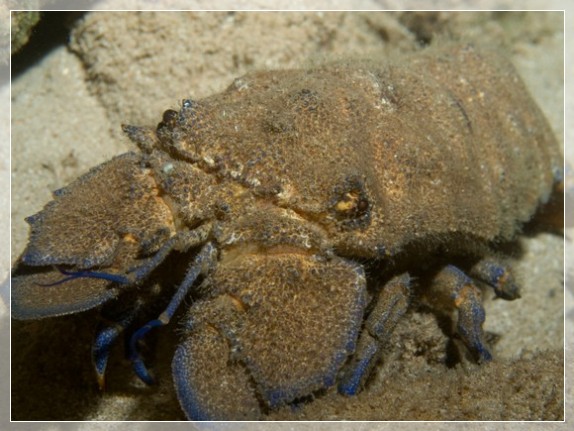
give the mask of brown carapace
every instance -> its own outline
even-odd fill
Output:
[[[510,63],[495,52],[466,45],[444,45],[388,62],[341,62],[304,69],[252,73],[234,81],[226,91],[201,100],[184,100],[178,110],[167,110],[156,128],[122,126],[140,150],[121,155],[95,168],[58,192],[42,211],[27,219],[31,227],[30,240],[12,275],[12,317],[19,319],[35,319],[77,312],[98,306],[117,322],[98,331],[93,350],[97,373],[102,384],[111,345],[124,329],[131,335],[130,353],[137,375],[146,382],[154,381],[137,347],[147,332],[168,323],[177,310],[185,315],[181,341],[173,360],[173,377],[181,406],[190,419],[256,419],[273,409],[335,386],[349,396],[359,391],[382,355],[391,332],[408,307],[415,290],[444,296],[453,308],[458,335],[478,362],[492,360],[482,329],[481,285],[490,285],[499,297],[510,300],[519,297],[519,290],[496,245],[514,238],[541,205],[549,203],[562,181],[562,154],[549,126]],[[149,312],[160,302],[165,311],[147,323]]]

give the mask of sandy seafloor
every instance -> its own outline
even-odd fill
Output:
[[[74,25],[69,45],[57,47],[32,67],[15,77],[12,83],[11,188],[11,247],[13,263],[25,245],[27,228],[23,218],[40,210],[51,198],[50,192],[63,186],[89,168],[133,147],[120,132],[119,124],[157,124],[164,109],[177,107],[183,97],[200,98],[224,89],[235,78],[251,70],[302,66],[318,61],[354,56],[379,56],[416,49],[414,32],[419,30],[400,13],[319,13],[315,12],[245,13],[130,13],[90,12]],[[330,392],[297,409],[285,408],[271,414],[268,420],[562,420],[564,316],[567,336],[573,335],[572,287],[564,289],[564,247],[571,248],[572,229],[566,229],[566,241],[559,235],[542,233],[519,240],[524,253],[512,263],[522,283],[522,299],[511,303],[486,299],[486,331],[492,335],[495,363],[481,368],[467,362],[452,370],[432,361],[444,343],[444,336],[430,316],[411,312],[399,328],[389,348],[389,359],[379,367],[365,391],[351,399]],[[114,351],[106,393],[98,393],[91,369],[89,352],[95,313],[89,313],[37,322],[12,322],[11,393],[2,393],[3,401],[11,395],[11,410],[2,407],[2,421],[9,415],[14,420],[90,421],[99,420],[125,421],[184,420],[171,385],[169,363],[177,338],[171,326],[158,341],[155,372],[163,377],[157,387],[147,388],[138,383],[118,348]],[[563,102],[564,33],[562,12],[500,13],[442,13],[434,24],[452,37],[489,44],[496,43],[509,54],[545,114],[560,141],[564,143]],[[8,326],[7,308],[0,304],[0,324],[4,330]],[[241,424],[209,425],[212,429],[241,428]],[[376,424],[356,424],[356,429],[377,428]],[[566,148],[566,158],[573,161],[572,148]],[[64,425],[72,429],[97,425]],[[7,368],[2,368],[3,383],[8,377]],[[138,424],[141,429],[155,429],[152,425]],[[53,423],[41,429],[61,429]],[[572,370],[571,361],[566,361],[566,373]],[[2,340],[7,344],[7,332],[2,331]],[[313,429],[334,425],[314,424]],[[418,23],[432,22],[423,16]],[[8,429],[21,427],[13,423]]]

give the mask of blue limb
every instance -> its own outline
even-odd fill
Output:
[[[492,356],[486,346],[482,326],[485,320],[485,313],[482,303],[480,290],[466,274],[456,267],[452,265],[447,265],[436,275],[435,282],[443,283],[449,288],[454,305],[458,310],[457,331],[460,336],[467,347],[477,358],[479,362],[487,362],[491,360]]]
[[[345,395],[355,395],[362,387],[381,356],[383,346],[389,339],[398,322],[408,308],[410,293],[410,276],[406,272],[392,279],[384,286],[377,299],[374,307],[365,322],[364,328],[360,335],[355,353],[350,362],[345,367],[338,386],[338,391]]]
[[[508,268],[502,265],[492,258],[484,258],[478,262],[470,269],[469,274],[472,277],[485,283],[493,288],[497,297],[507,300],[512,300],[520,298],[520,287],[517,285],[511,272]]]
[[[128,284],[129,280],[125,277],[117,274],[113,274],[109,273],[92,271],[67,271],[59,267],[55,267],[61,274],[69,276],[62,279],[52,283],[36,283],[37,285],[49,287],[59,285],[72,280],[79,278],[91,278],[102,279],[120,284]]]
[[[116,320],[114,320],[112,324],[99,329],[95,337],[92,347],[92,359],[96,373],[98,383],[100,390],[105,390],[105,373],[110,353],[111,348],[121,334],[128,326],[132,324],[142,305],[142,301],[136,301],[135,306],[126,312]]]
[[[56,268],[63,274],[69,276],[55,282],[46,284],[39,284],[43,286],[53,286],[65,283],[78,278],[93,278],[102,279],[120,284],[130,285],[140,282],[148,277],[150,273],[160,265],[175,247],[183,251],[204,241],[212,226],[208,224],[199,227],[192,231],[185,231],[173,236],[163,244],[161,248],[152,256],[137,266],[129,269],[126,275],[115,274],[104,272],[86,270],[78,271],[67,271],[60,268]]]
[[[102,279],[121,284],[129,285],[143,280],[148,277],[151,272],[160,264],[164,261],[167,256],[173,249],[177,242],[180,238],[176,235],[171,238],[151,257],[147,259],[139,266],[131,268],[127,271],[127,275],[123,275],[101,272],[85,270],[79,271],[66,271],[60,268],[56,268],[63,274],[69,276],[55,282],[41,285],[45,286],[55,286],[79,278],[95,278]]]
[[[187,295],[191,287],[195,282],[199,275],[206,273],[213,265],[215,261],[216,250],[212,243],[206,243],[195,257],[185,276],[184,280],[177,289],[166,309],[159,315],[157,319],[152,320],[135,332],[131,337],[129,346],[130,356],[135,373],[139,378],[147,384],[153,384],[154,380],[149,373],[138,350],[138,342],[153,328],[166,325],[171,319],[181,303]]]

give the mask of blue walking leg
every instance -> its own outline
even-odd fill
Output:
[[[470,269],[469,274],[472,277],[485,283],[493,288],[497,297],[507,300],[512,300],[520,298],[520,290],[514,279],[510,270],[505,266],[501,264],[492,258],[483,258]]]
[[[482,298],[481,291],[465,273],[453,265],[447,265],[436,275],[433,282],[442,284],[449,289],[451,298],[458,311],[457,331],[466,346],[475,356],[479,362],[487,362],[491,360],[492,356],[488,349],[484,340],[484,336],[482,326],[485,320],[485,313],[482,303]]]
[[[384,286],[377,299],[374,307],[365,322],[364,328],[359,337],[355,353],[350,362],[346,365],[338,387],[339,392],[345,395],[354,395],[361,389],[382,354],[382,348],[389,338],[397,324],[408,308],[410,292],[410,276],[406,273],[392,279]]]
[[[134,305],[129,310],[125,310],[118,316],[113,317],[108,325],[101,325],[96,334],[92,347],[92,359],[96,373],[98,383],[100,390],[105,390],[105,373],[110,353],[111,348],[123,331],[133,323],[143,304],[143,301],[137,300]]]
[[[212,243],[206,243],[195,257],[187,272],[183,281],[176,291],[166,309],[159,315],[157,319],[152,320],[136,331],[132,336],[130,340],[130,358],[135,372],[138,377],[147,384],[153,384],[154,380],[147,369],[138,350],[138,342],[153,328],[165,325],[168,323],[183,300],[187,295],[191,286],[194,284],[199,275],[207,273],[214,266],[216,255],[216,249]]]

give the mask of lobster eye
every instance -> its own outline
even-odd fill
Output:
[[[163,114],[162,121],[167,124],[175,123],[178,117],[178,112],[174,110],[170,109],[167,109]]]
[[[369,202],[360,190],[351,190],[346,192],[335,205],[335,210],[341,217],[348,218],[359,218],[365,215],[368,211],[370,206]]]
[[[332,209],[336,219],[340,221],[344,227],[353,229],[367,225],[370,221],[370,212],[371,206],[362,180],[355,177],[346,180],[342,185],[337,187],[334,194]]]
[[[171,129],[172,129],[176,126],[178,118],[179,115],[177,111],[170,109],[167,110],[163,112],[162,121],[158,124],[157,129],[159,129],[163,127],[167,127]]]

